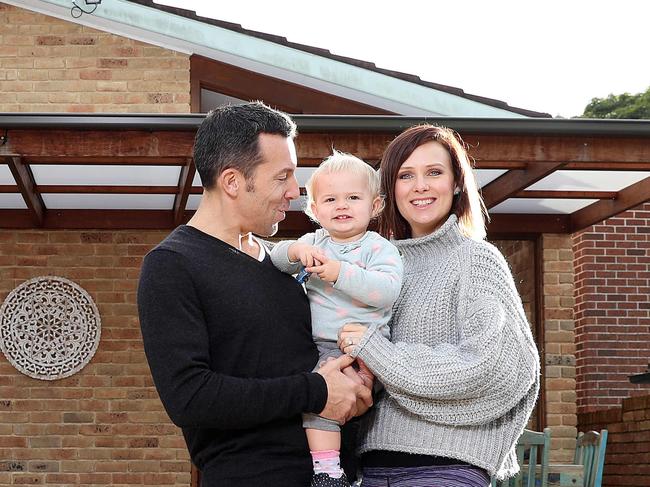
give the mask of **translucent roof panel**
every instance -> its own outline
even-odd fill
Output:
[[[297,167],[295,174],[297,180],[300,187],[304,187],[307,181],[316,168],[314,167]]]
[[[53,194],[43,193],[42,197],[47,209],[154,209],[169,210],[173,208],[174,199],[174,195],[125,194]]]
[[[6,165],[0,165],[0,184],[5,185],[15,185],[16,183],[14,178],[8,166]]]
[[[521,198],[510,198],[489,210],[489,213],[515,213],[524,214],[528,213],[535,214],[570,214],[583,208],[597,201],[593,199],[553,199]]]
[[[202,195],[189,195],[188,198],[186,205],[186,210],[195,210],[198,208]]]
[[[478,186],[481,188],[492,181],[504,174],[508,170],[494,169],[475,169],[474,172]]]
[[[290,210],[293,211],[297,211],[302,212],[306,206],[307,201],[307,197],[305,196],[300,196],[300,197],[290,202]]]
[[[0,193],[0,209],[26,209],[27,206],[21,194],[15,193]]]
[[[584,191],[619,191],[630,185],[650,176],[650,171],[592,171],[570,170],[560,170],[553,173],[527,188],[529,190]]]
[[[309,178],[316,168],[312,167],[302,167],[298,166],[296,170],[295,175],[297,180],[300,187],[304,187],[306,182]],[[192,186],[197,187],[201,187],[201,181],[198,173],[196,173],[193,182]]]
[[[31,168],[37,185],[102,185],[125,186],[177,186],[181,168],[177,166],[135,166],[113,165],[44,165],[32,164]]]

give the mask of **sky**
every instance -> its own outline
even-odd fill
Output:
[[[379,67],[417,75],[424,80],[461,88],[467,93],[503,100],[512,106],[549,113],[554,116],[570,117],[580,115],[592,98],[623,93],[639,93],[650,87],[650,0],[604,0],[400,0],[281,0],[156,0],[161,3],[194,10],[200,15],[237,23],[246,28],[285,37],[291,41],[327,49],[336,54],[373,62]]]

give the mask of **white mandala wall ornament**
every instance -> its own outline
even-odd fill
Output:
[[[71,376],[83,368],[93,357],[98,347],[101,333],[101,322],[98,310],[90,295],[77,284],[65,278],[53,276],[45,276],[31,279],[21,284],[9,294],[0,308],[0,348],[10,363],[22,373],[33,378],[44,380],[54,380]]]

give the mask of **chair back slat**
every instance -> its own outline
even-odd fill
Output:
[[[527,487],[535,487],[535,471],[537,463],[537,445],[531,445],[529,452],[529,456],[528,461],[529,461],[528,472]]]
[[[576,449],[574,457],[574,463],[584,465],[584,487],[601,487],[603,472],[608,431],[604,429],[600,433],[593,431],[579,434],[576,443]]]
[[[526,445],[518,441],[516,449],[517,456],[517,460],[520,468],[523,468],[524,459],[525,455]],[[521,473],[513,477],[509,481],[509,486],[514,487],[522,487],[523,483],[523,477]]]
[[[524,430],[517,442],[515,449],[517,460],[520,467],[520,472],[513,477],[502,481],[491,480],[491,487],[524,487],[524,478],[526,478],[526,487],[548,487],[548,471],[551,428],[545,428],[543,432],[537,432],[529,430]],[[537,464],[540,457],[541,463]]]

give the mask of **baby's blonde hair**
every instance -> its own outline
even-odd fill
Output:
[[[338,151],[334,149],[332,155],[326,158],[310,176],[305,185],[307,196],[306,206],[304,210],[307,215],[313,220],[319,222],[312,211],[311,206],[315,202],[314,195],[314,185],[319,175],[343,172],[349,172],[367,177],[368,188],[372,201],[380,195],[380,180],[379,173],[361,159],[351,154]],[[383,207],[383,202],[382,205],[376,213],[379,213]]]

